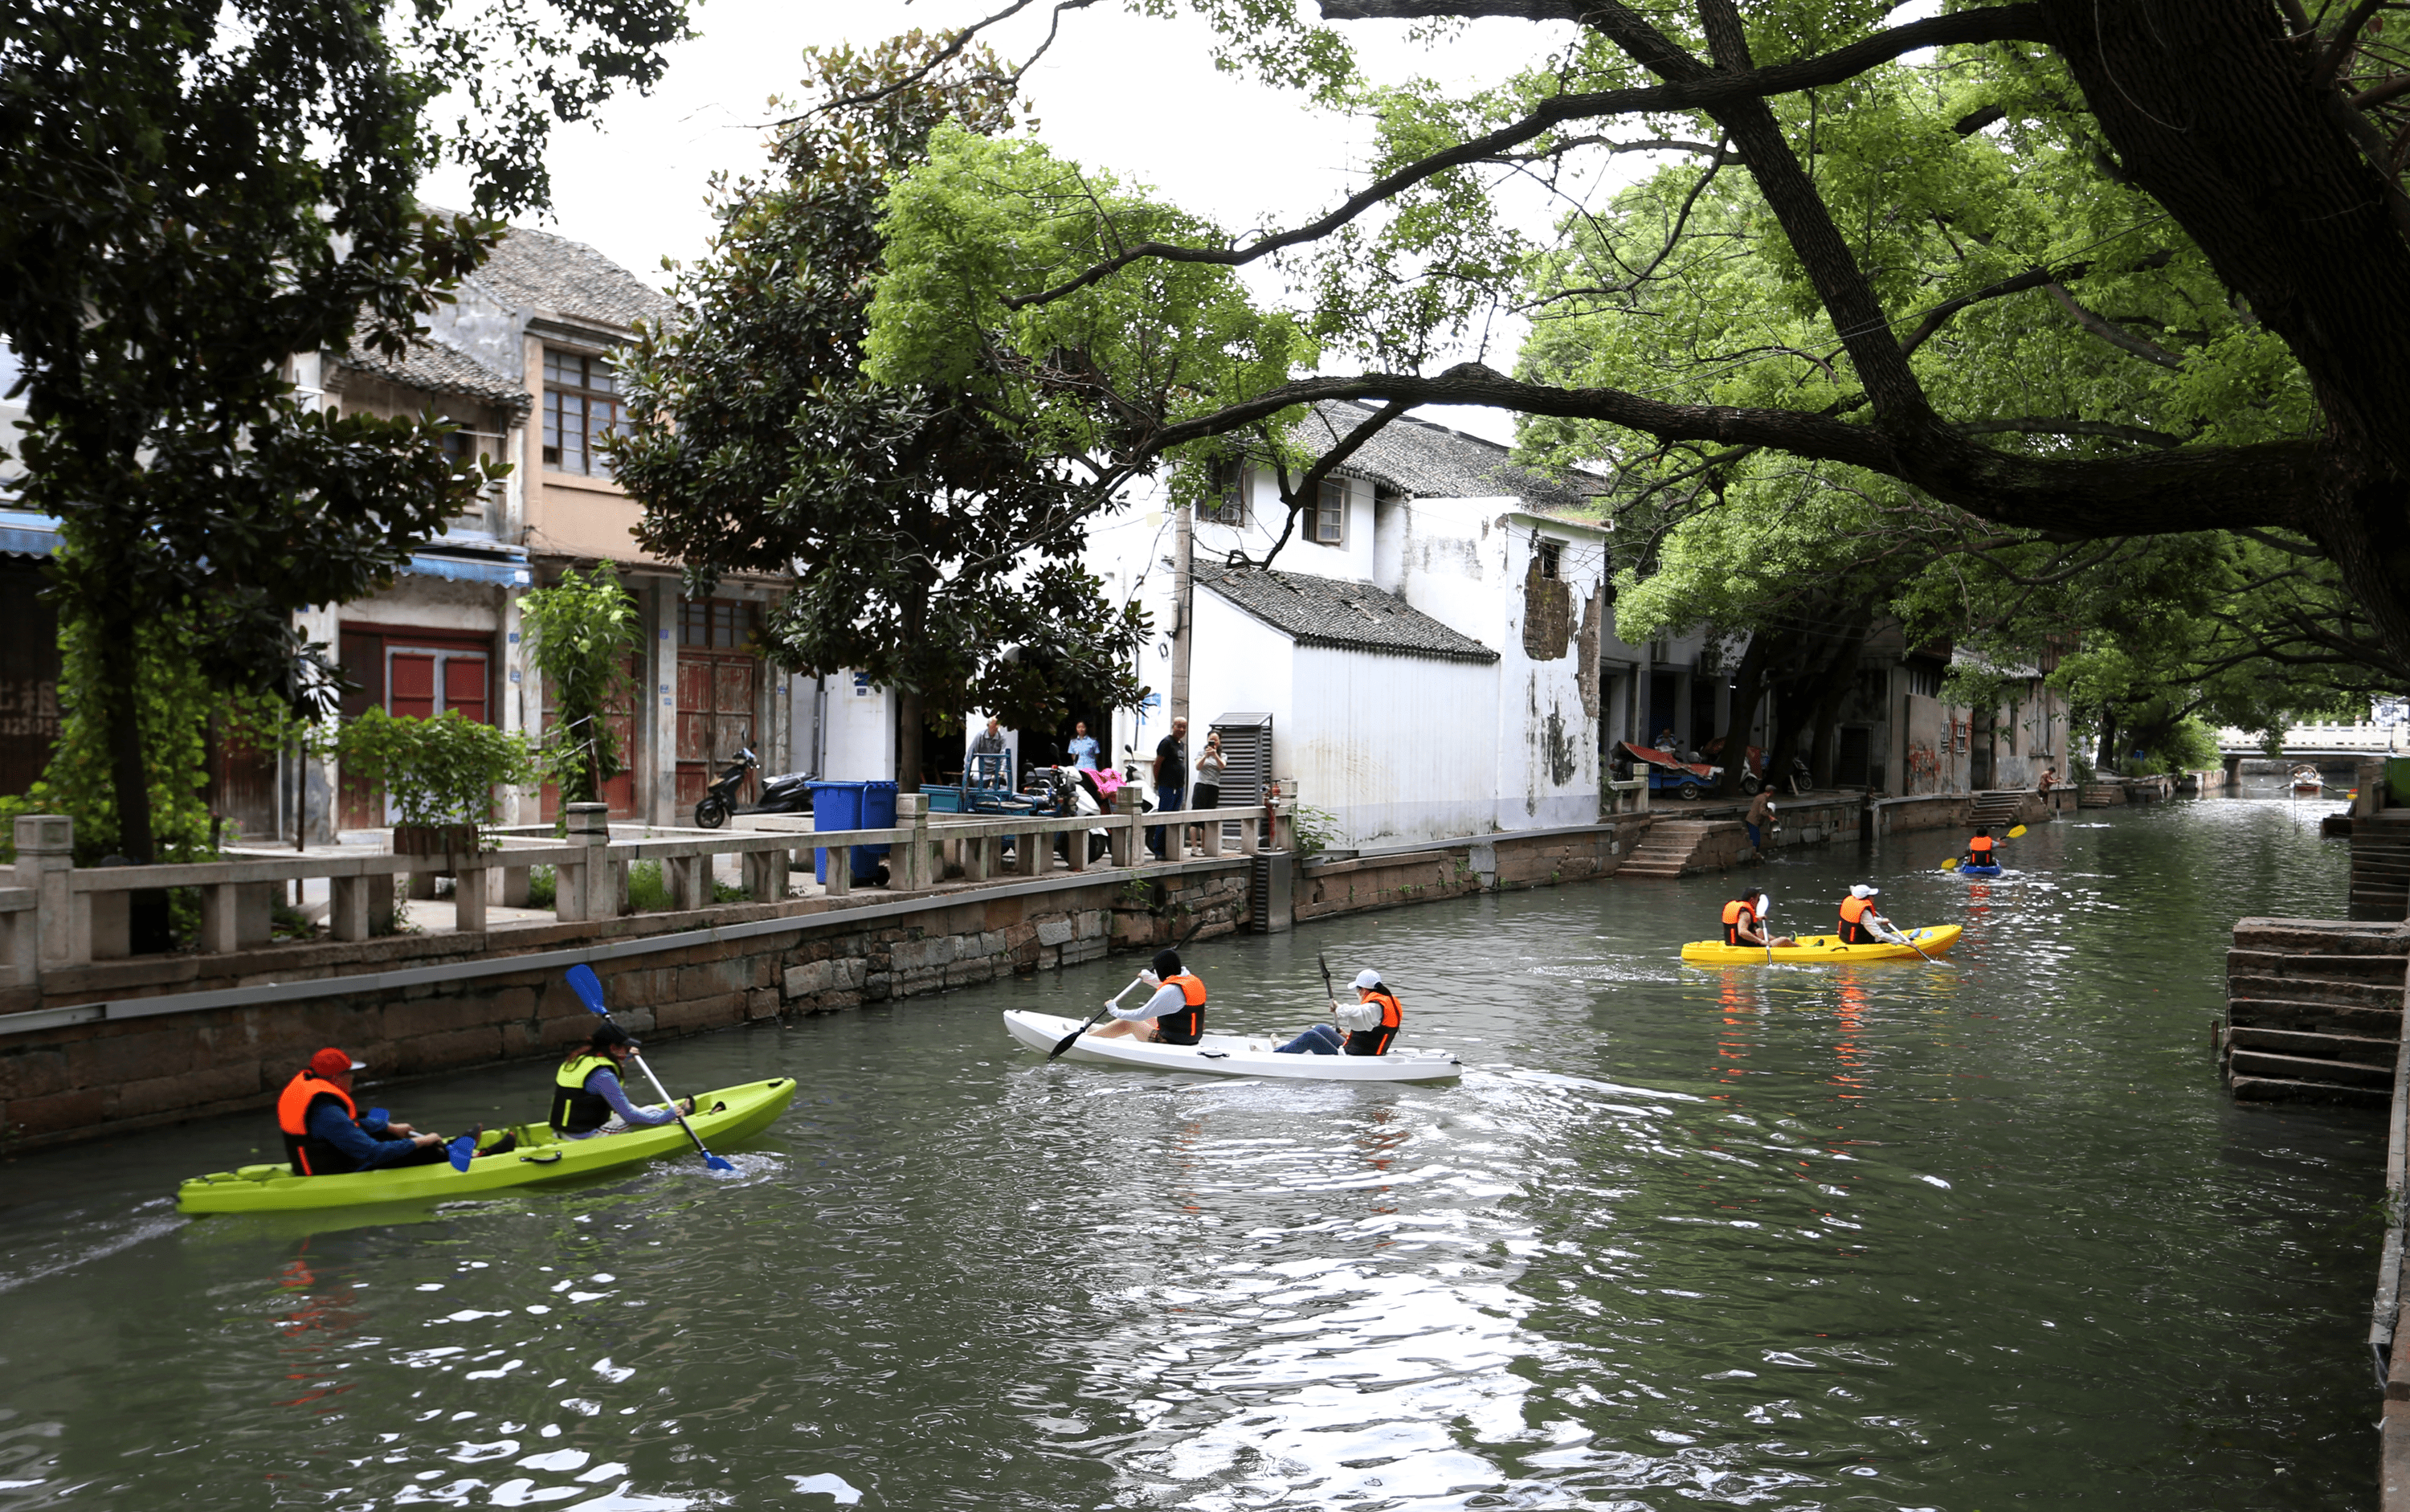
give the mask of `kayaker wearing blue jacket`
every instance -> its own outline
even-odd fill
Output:
[[[430,1163],[445,1159],[444,1142],[439,1135],[416,1133],[409,1124],[392,1122],[382,1108],[361,1115],[351,1095],[354,1072],[365,1068],[345,1052],[331,1047],[319,1050],[283,1089],[277,1103],[277,1118],[293,1170],[302,1176],[336,1174]]]
[[[577,1140],[675,1123],[681,1112],[692,1113],[692,1098],[684,1099],[677,1110],[652,1111],[636,1107],[627,1097],[619,1072],[642,1046],[620,1025],[606,1021],[592,1033],[587,1045],[573,1050],[557,1070],[550,1121],[553,1129],[566,1138]]]
[[[1151,969],[1140,973],[1138,981],[1154,990],[1148,999],[1134,1009],[1122,1009],[1116,1001],[1107,1005],[1117,1021],[1094,1032],[1096,1039],[1127,1035],[1140,1040],[1193,1046],[1201,1040],[1207,991],[1200,979],[1184,972],[1177,951],[1167,948],[1155,953]]]

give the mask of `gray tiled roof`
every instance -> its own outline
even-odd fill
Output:
[[[414,342],[398,361],[370,351],[351,352],[334,359],[341,369],[371,375],[397,385],[434,395],[455,395],[475,399],[523,414],[530,408],[530,400],[521,384],[439,339],[430,337]]]
[[[1428,422],[1401,416],[1374,435],[1338,470],[1386,486],[1413,498],[1455,498],[1517,497],[1535,512],[1578,510],[1607,489],[1607,479],[1576,471],[1561,481],[1514,464],[1505,446]],[[1374,407],[1348,401],[1320,403],[1296,431],[1297,439],[1318,452],[1343,438],[1375,413]]]
[[[664,319],[675,313],[675,301],[588,245],[543,232],[513,226],[472,277],[511,306],[623,328],[631,327],[637,319]]]
[[[1366,650],[1386,654],[1488,663],[1500,660],[1497,652],[1409,606],[1403,600],[1366,584],[1280,571],[1199,565],[1195,579],[1256,618],[1290,635],[1298,643]]]

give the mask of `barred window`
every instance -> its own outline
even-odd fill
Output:
[[[592,474],[606,471],[595,444],[617,429],[625,417],[610,359],[547,349],[544,357],[543,461],[545,467],[570,472]]]
[[[1347,494],[1346,484],[1342,480],[1327,478],[1320,485],[1317,502],[1312,516],[1311,539],[1317,544],[1339,545],[1343,544]]]
[[[1222,461],[1213,466],[1213,492],[1198,505],[1198,518],[1233,528],[1245,528],[1251,519],[1248,493],[1248,470],[1243,464],[1234,461]]]

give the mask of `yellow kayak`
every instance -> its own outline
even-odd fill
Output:
[[[1772,963],[1817,965],[1922,958],[1908,945],[1887,943],[1843,945],[1837,935],[1799,937],[1795,946],[1774,948],[1771,952]],[[1722,966],[1766,965],[1770,953],[1763,947],[1727,945],[1719,939],[1688,943],[1682,948],[1681,958],[1686,964]],[[1909,929],[1904,932],[1926,955],[1938,957],[1955,943],[1964,927],[1953,924]]]
[[[286,1212],[408,1201],[435,1201],[488,1195],[503,1190],[592,1175],[661,1156],[692,1153],[692,1143],[677,1123],[582,1140],[562,1140],[545,1123],[515,1126],[516,1150],[473,1157],[464,1172],[444,1163],[333,1175],[297,1177],[286,1164],[255,1165],[188,1179],[179,1186],[178,1210],[188,1214]],[[790,1078],[777,1078],[698,1095],[691,1125],[706,1144],[732,1142],[767,1127],[793,1097],[797,1084]]]

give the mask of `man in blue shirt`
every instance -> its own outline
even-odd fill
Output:
[[[392,1122],[382,1108],[361,1114],[350,1095],[354,1073],[364,1067],[345,1052],[330,1047],[318,1051],[281,1093],[276,1112],[293,1170],[301,1175],[335,1174],[437,1162],[446,1158],[445,1142],[440,1135],[415,1132],[409,1124]]]

